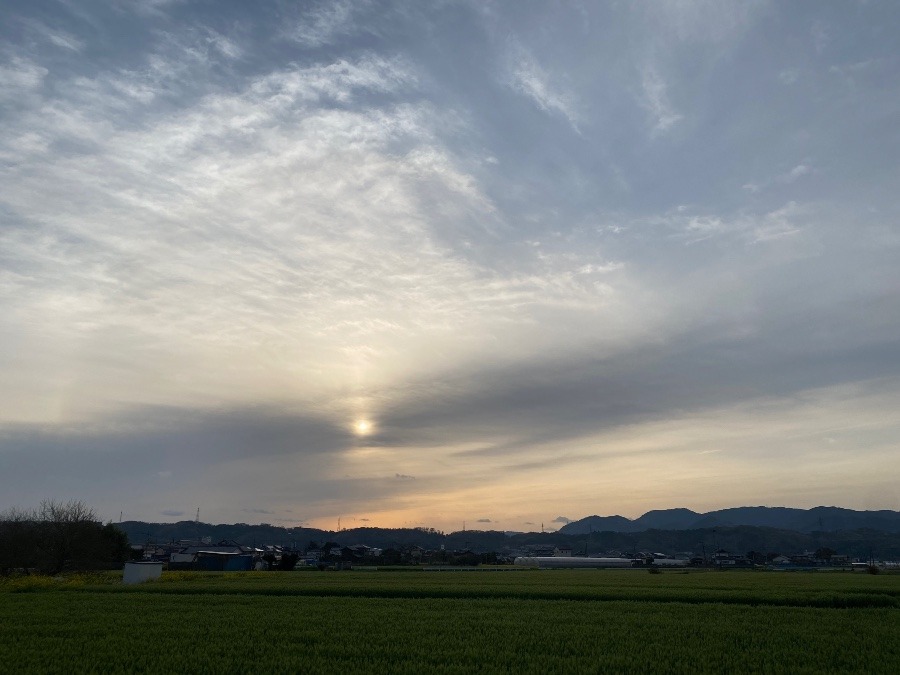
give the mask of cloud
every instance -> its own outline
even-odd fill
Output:
[[[410,475],[398,473],[396,473],[395,476],[396,479],[405,481],[410,480],[415,480],[415,477]]]
[[[186,0],[114,0],[114,4],[120,7],[131,11],[141,16],[148,17],[165,17],[167,13],[164,11],[172,5],[183,4]]]
[[[810,209],[791,200],[779,208],[761,212],[744,211],[727,216],[708,213],[693,213],[693,209],[678,208],[663,215],[656,216],[644,222],[643,226],[651,225],[660,228],[670,237],[687,245],[694,245],[710,240],[727,240],[738,246],[752,246],[766,241],[773,242],[784,237],[800,234],[803,230],[802,224],[810,217]],[[809,172],[806,166],[802,165],[792,174],[799,177]],[[754,185],[743,185],[744,189],[755,192],[759,189]]]
[[[794,167],[781,178],[782,182],[791,183],[801,177],[809,174],[812,170],[808,164],[802,163]]]
[[[488,518],[483,518],[479,519],[475,522],[482,523],[490,523],[494,522],[490,519]]]
[[[12,99],[22,95],[28,95],[41,87],[49,70],[28,59],[15,56],[5,64],[0,65],[0,99]]]
[[[778,174],[771,178],[761,181],[753,181],[745,183],[741,188],[753,194],[757,194],[765,190],[775,188],[779,188],[783,189],[783,186],[791,185],[805,176],[813,175],[814,171],[810,160],[805,160],[789,170]]]
[[[84,48],[84,41],[78,38],[68,31],[52,28],[41,21],[32,19],[20,19],[21,23],[24,25],[40,39],[45,40],[56,47],[75,52],[81,52]]]
[[[231,59],[237,59],[243,56],[243,50],[236,42],[221,34],[209,28],[206,32],[206,40],[208,44],[216,49],[221,55]]]
[[[782,84],[789,85],[796,83],[800,76],[800,71],[795,68],[783,69],[778,74],[778,79]]]
[[[560,523],[565,524],[572,522],[572,520],[566,517],[563,516],[559,516],[555,518],[550,522],[556,523]]]
[[[799,219],[805,215],[805,209],[795,202],[790,202],[781,208],[766,214],[752,230],[752,242],[757,243],[768,242],[794,236],[801,232],[801,227],[797,224]],[[803,171],[798,175],[804,175],[807,171]]]
[[[70,5],[50,21],[26,3],[0,31],[0,91],[5,111],[0,133],[0,381],[0,477],[3,499],[96,494],[108,512],[153,513],[191,493],[208,514],[241,517],[233,495],[264,489],[268,508],[333,523],[337,513],[368,513],[380,523],[463,522],[472,503],[495,504],[502,522],[537,522],[557,501],[535,499],[525,485],[565,484],[571,510],[594,512],[606,503],[631,509],[779,484],[776,468],[807,452],[804,433],[823,446],[822,418],[808,412],[793,431],[776,408],[804,412],[793,397],[809,396],[848,426],[865,419],[867,446],[829,430],[839,447],[879,466],[889,428],[833,394],[843,386],[897,376],[897,237],[892,226],[896,170],[883,145],[893,59],[873,57],[889,47],[867,6],[828,20],[868,37],[842,49],[840,66],[818,60],[808,34],[815,13],[791,8],[752,3],[673,2],[555,9],[446,3],[433,7],[362,3],[306,3],[298,9],[171,3],[144,15],[140,4],[118,4],[113,12]],[[843,474],[863,484],[866,461],[840,471],[817,463],[806,487],[836,485]],[[866,400],[889,421],[894,383]],[[780,449],[776,464],[753,462],[771,446]],[[362,439],[350,431],[363,418],[374,432]],[[700,452],[719,473],[717,478],[695,463]],[[651,495],[632,490],[658,478]],[[781,494],[795,495],[788,475]]]
[[[579,117],[576,108],[574,95],[561,89],[559,83],[552,78],[535,60],[517,40],[510,40],[508,57],[509,81],[512,88],[528,97],[544,112],[561,115],[569,124],[575,132],[579,134]]]
[[[241,511],[245,513],[257,514],[274,515],[275,512],[270,510],[257,508],[245,508]]]
[[[815,49],[818,53],[823,53],[831,41],[832,37],[830,32],[824,22],[820,20],[815,20],[810,27],[810,34],[812,38]]]
[[[682,119],[682,115],[675,111],[670,102],[667,91],[668,86],[654,67],[644,67],[641,80],[642,94],[641,104],[649,112],[652,126],[652,131],[654,135],[665,133]]]
[[[356,3],[343,0],[335,2],[322,2],[314,4],[291,24],[285,32],[286,36],[308,48],[316,48],[332,43],[336,38],[349,33],[354,29],[352,19],[354,12],[360,5],[365,6],[366,2]]]
[[[183,516],[185,512],[176,510],[164,510],[159,513],[164,516],[173,517],[178,517]]]
[[[754,23],[769,3],[768,0],[665,0],[649,5],[637,5],[634,10],[645,14],[656,32],[684,41],[716,42],[720,43],[732,40]]]
[[[40,166],[32,179],[23,172],[17,180],[21,193],[8,204],[15,212],[28,212],[41,226],[34,230],[8,230],[0,235],[20,265],[42,273],[13,278],[35,321],[57,282],[65,279],[75,300],[68,307],[72,325],[91,326],[100,341],[113,340],[125,351],[138,335],[154,334],[172,357],[203,335],[254,334],[274,349],[291,335],[291,317],[306,315],[308,361],[358,363],[382,356],[397,332],[425,337],[436,328],[450,339],[449,326],[480,313],[479,304],[491,304],[495,289],[483,288],[465,263],[448,255],[425,225],[423,199],[445,211],[450,223],[464,210],[483,215],[490,206],[446,155],[427,150],[432,127],[441,115],[405,106],[359,112],[309,108],[324,99],[348,103],[361,91],[391,92],[411,82],[399,64],[375,58],[284,71],[257,78],[235,96],[209,96],[196,106],[145,129],[103,135],[101,128],[119,116],[120,95],[109,94],[69,111],[70,125],[38,116],[27,125],[56,144],[67,140],[67,125],[98,146],[92,155],[112,181],[85,172],[78,155]],[[88,220],[67,197],[70,188],[105,205]],[[205,361],[231,349],[216,337],[207,347]],[[37,183],[37,174],[59,186],[47,193]],[[282,125],[283,118],[305,111],[296,125]],[[148,318],[160,313],[171,316],[164,326]],[[120,293],[137,300],[129,306],[115,302]],[[405,145],[413,150],[395,155],[387,150]],[[210,155],[196,151],[211,144],[219,149]],[[248,143],[257,149],[248,155],[237,151]],[[403,312],[394,306],[396,297],[405,297]],[[121,216],[127,211],[130,225],[123,230]],[[33,196],[44,191],[41,208]]]

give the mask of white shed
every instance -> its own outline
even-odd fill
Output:
[[[123,584],[133,584],[160,578],[162,571],[163,563],[159,562],[142,562],[126,562],[124,567],[123,580]]]

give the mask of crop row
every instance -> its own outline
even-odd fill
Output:
[[[49,592],[33,594],[7,594],[0,603],[0,664],[14,664],[17,672],[145,672],[169,670],[208,672],[260,669],[270,672],[365,672],[420,673],[591,671],[694,672],[900,672],[900,637],[896,628],[900,612],[895,609],[831,609],[623,602],[592,603],[539,599],[388,598],[221,595],[173,595],[150,593]]]
[[[56,588],[114,593],[148,593],[181,595],[220,594],[240,594],[264,596],[325,597],[507,599],[607,601],[623,600],[649,602],[707,603],[833,608],[866,607],[900,608],[900,575],[874,578],[868,575],[839,574],[718,573],[646,575],[636,572],[550,571],[501,574],[420,574],[381,572],[303,573],[166,573],[161,580],[136,587],[124,587],[113,577],[84,579],[80,583],[19,580],[7,583],[7,591],[39,591]]]

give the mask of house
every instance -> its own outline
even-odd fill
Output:
[[[187,546],[176,552],[172,552],[169,557],[169,569],[223,571],[239,571],[252,569],[254,561],[262,551],[250,547],[246,547],[233,542],[222,541],[215,545],[195,545]]]

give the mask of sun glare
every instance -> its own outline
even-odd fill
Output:
[[[355,421],[353,427],[356,434],[361,436],[368,435],[372,430],[372,424],[368,420],[363,419]]]

